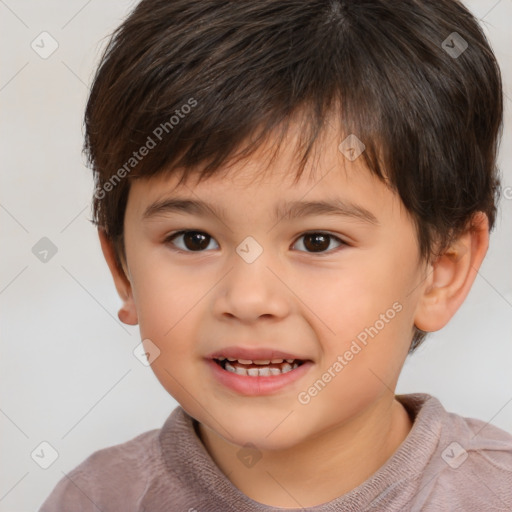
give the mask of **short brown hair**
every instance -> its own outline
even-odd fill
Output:
[[[94,223],[113,241],[119,263],[124,256],[123,223],[131,178],[145,178],[182,169],[181,183],[186,180],[192,168],[200,169],[200,181],[214,174],[230,160],[249,157],[272,134],[282,133],[273,150],[276,154],[291,118],[300,112],[305,113],[297,155],[302,156],[296,172],[298,180],[329,115],[335,112],[341,135],[355,134],[367,146],[362,156],[369,169],[396,191],[416,224],[421,257],[428,260],[433,256],[434,240],[439,253],[468,226],[474,213],[482,210],[488,217],[491,230],[494,225],[500,188],[496,158],[503,114],[501,74],[496,59],[475,17],[456,0],[254,0],[250,2],[219,0],[142,0],[112,35],[95,76],[85,114],[85,152],[94,174],[96,190],[93,201]],[[422,342],[426,334],[416,329],[410,351]]]

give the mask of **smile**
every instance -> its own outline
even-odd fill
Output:
[[[253,360],[228,358],[219,356],[218,358],[207,358],[206,360],[216,382],[224,387],[241,395],[250,396],[259,396],[275,394],[287,387],[289,388],[306,374],[314,364],[311,360],[287,359],[257,359]]]
[[[221,357],[213,360],[225,370],[232,373],[236,373],[237,375],[254,377],[263,376],[277,376],[294,370],[305,362],[297,359],[250,360]]]

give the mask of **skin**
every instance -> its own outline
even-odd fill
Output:
[[[291,130],[277,160],[267,170],[264,147],[247,161],[232,165],[228,174],[176,187],[179,177],[167,176],[132,181],[124,222],[126,258],[122,270],[115,265],[113,247],[100,229],[101,246],[123,304],[118,317],[127,324],[140,326],[141,339],[150,339],[161,352],[150,366],[163,386],[199,424],[198,433],[209,454],[234,485],[255,501],[279,508],[311,507],[331,500],[359,486],[389,459],[410,432],[412,422],[402,405],[394,398],[395,387],[410,346],[414,325],[426,331],[437,331],[449,321],[467,296],[488,247],[488,220],[482,212],[475,215],[471,228],[431,265],[421,261],[415,228],[399,197],[366,170],[361,157],[352,162],[339,151],[340,135],[330,130],[322,140],[320,157],[294,186],[294,139],[298,132]],[[213,351],[232,345],[270,347],[309,357],[315,363],[305,376],[272,396],[244,396],[222,386],[208,370],[204,358]],[[338,197],[362,205],[377,216],[378,226],[352,218],[321,215],[300,219],[282,219],[276,224],[271,215],[275,205],[284,200],[316,200]],[[397,301],[402,308],[307,405],[299,402],[298,394],[307,390],[349,347],[358,334],[376,322]],[[208,201],[226,209],[226,219],[168,212],[143,221],[142,212],[154,201],[169,197],[186,197]],[[187,251],[183,237],[165,242],[167,236],[184,228],[209,234],[204,251],[175,252],[173,248]],[[263,253],[251,264],[244,262],[235,249],[249,235],[263,247]],[[342,245],[334,238],[327,238],[322,252],[313,252],[303,233],[311,230],[337,236],[349,245]],[[237,456],[240,448],[249,442],[256,446],[260,459],[251,467],[246,467]]]

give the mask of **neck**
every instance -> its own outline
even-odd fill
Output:
[[[240,446],[230,443],[209,428],[199,423],[199,435],[207,451],[226,477],[245,495],[256,501],[270,506],[286,508],[310,507],[331,501],[362,484],[386,462],[408,435],[412,425],[407,411],[391,394],[387,394],[349,421],[307,439],[289,449],[262,452],[262,457],[255,466],[247,467],[243,466],[237,456]]]

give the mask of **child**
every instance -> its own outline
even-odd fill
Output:
[[[500,188],[495,160],[502,121],[502,86],[497,62],[475,18],[455,0],[255,0],[247,3],[218,0],[142,0],[113,36],[96,75],[86,110],[86,151],[95,174],[94,213],[102,249],[123,304],[118,316],[125,324],[139,325],[145,355],[161,385],[180,403],[160,429],[145,432],[127,442],[97,451],[61,479],[40,512],[73,511],[265,511],[283,509],[326,511],[471,511],[512,510],[512,435],[485,422],[448,413],[436,398],[425,394],[394,395],[403,362],[427,334],[445,327],[466,298],[487,250]]]

